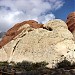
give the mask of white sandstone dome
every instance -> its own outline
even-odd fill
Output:
[[[73,55],[74,49],[74,45],[73,36],[70,31],[69,31],[67,26],[64,21],[56,19],[57,20],[48,21],[46,24],[45,23],[43,28],[34,29],[30,27],[27,28],[27,30],[33,30],[29,32],[28,32],[24,30],[11,41],[5,45],[2,49],[4,49],[6,51],[7,55],[8,61],[20,62],[24,60],[34,62],[38,62],[45,61],[49,63],[49,65],[47,66],[51,67],[57,63],[58,61],[62,61],[65,57],[69,60],[72,60],[70,59],[75,57]]]

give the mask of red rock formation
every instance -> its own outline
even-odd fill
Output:
[[[75,29],[75,12],[73,12],[69,14],[67,18],[66,22],[70,31],[73,32]]]
[[[15,24],[14,27],[13,27],[7,31],[7,32],[0,42],[0,48],[2,48],[2,46],[3,46],[9,42],[21,32],[22,32],[23,29],[22,29],[18,31],[18,29],[22,26],[26,24],[28,24],[33,28],[42,28],[43,26],[43,24],[37,24],[39,23],[33,20],[28,20],[30,21],[26,21],[19,23]]]

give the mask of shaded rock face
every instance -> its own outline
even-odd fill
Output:
[[[62,61],[66,56],[66,60],[67,59],[71,61],[71,59],[75,59],[74,52],[75,54],[74,49],[74,45],[73,36],[70,31],[69,31],[67,26],[66,23],[61,20],[57,19],[56,20],[48,21],[46,24],[42,25],[37,26],[39,25],[34,26],[36,25],[31,26],[33,25],[27,23],[14,30],[12,27],[11,29],[5,34],[8,35],[9,35],[8,33],[9,31],[11,32],[12,29],[13,29],[13,33],[15,31],[15,35],[17,36],[13,37],[12,36],[13,39],[1,48],[0,51],[1,55],[0,53],[0,61],[6,61],[6,60],[10,62],[10,61],[19,62],[23,61],[24,60],[34,62],[38,62],[45,61],[49,63],[48,67],[53,67],[57,62]],[[4,54],[6,58],[2,58],[4,57]],[[19,33],[16,32],[20,31]],[[34,23],[37,24],[37,22]],[[16,24],[15,26],[17,26]],[[12,35],[11,33],[10,34],[11,35]],[[16,34],[17,33],[17,35]]]
[[[73,33],[74,39],[75,41],[75,12],[73,12],[69,14],[67,18],[66,22],[68,26],[68,29]]]
[[[73,32],[75,29],[75,12],[73,12],[69,14],[67,18],[66,22],[70,31]]]
[[[7,33],[5,34],[5,36],[2,38],[2,40],[0,41],[0,48],[2,48],[2,46],[3,46],[12,40],[13,40],[14,37],[16,37],[18,34],[21,33],[25,28],[21,28],[21,29],[18,28],[22,27],[23,25],[28,24],[30,25],[30,27],[37,29],[36,28],[42,28],[43,27],[43,24],[38,24],[39,23],[33,20],[25,21],[21,23],[18,23],[18,24],[14,25],[14,27],[13,27],[7,31]],[[18,30],[19,29],[19,30]]]

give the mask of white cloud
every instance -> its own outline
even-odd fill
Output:
[[[62,6],[63,6],[63,0],[0,0],[0,30],[3,31],[1,30],[6,30],[11,27],[12,27],[12,25],[18,22],[20,22],[24,20],[28,20],[32,19],[38,21],[39,22],[43,22],[41,23],[47,22],[47,21],[55,18],[55,16],[52,12],[53,10],[57,10],[58,9]],[[47,13],[48,11],[48,15]]]

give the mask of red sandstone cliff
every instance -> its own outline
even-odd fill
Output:
[[[33,20],[28,20],[30,21],[26,21],[19,23],[15,24],[14,27],[13,27],[7,31],[5,35],[0,42],[0,48],[9,42],[21,32],[22,32],[23,29],[22,29],[18,31],[18,29],[22,26],[26,24],[29,24],[31,27],[36,29],[37,28],[42,28],[43,26],[43,24],[37,24],[39,23]]]
[[[69,14],[67,18],[66,22],[70,31],[73,32],[75,28],[75,12],[73,12]]]

